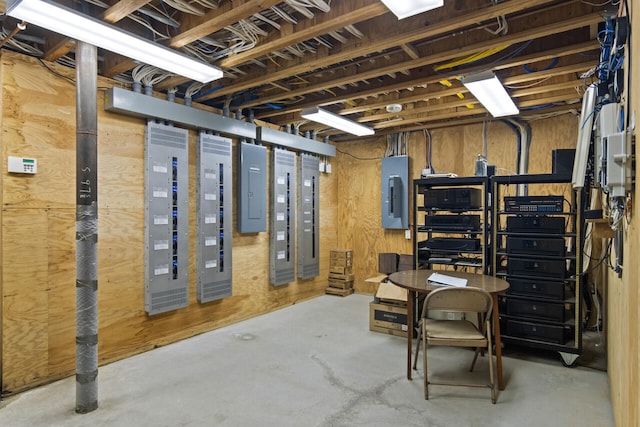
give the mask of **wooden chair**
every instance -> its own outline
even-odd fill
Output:
[[[492,403],[496,404],[496,397],[490,322],[493,303],[491,295],[487,292],[481,289],[469,287],[443,287],[430,292],[425,298],[419,326],[419,333],[414,360],[414,370],[416,368],[420,345],[424,346],[423,364],[424,376],[424,398],[428,400],[428,384],[471,386],[476,387],[489,387],[491,391],[491,397]],[[446,382],[433,382],[428,379],[427,362],[427,345],[471,347],[476,349],[469,371],[473,371],[478,353],[488,351],[490,383],[486,384],[465,384]],[[463,313],[478,313],[478,326],[468,320],[436,320],[427,318],[430,311],[441,311]]]

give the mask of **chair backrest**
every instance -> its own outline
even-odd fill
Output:
[[[493,306],[493,301],[491,295],[487,292],[481,289],[472,287],[442,287],[428,293],[425,299],[422,313],[422,317],[426,317],[429,310],[438,310],[456,312],[470,312],[483,313],[485,317],[491,313]]]

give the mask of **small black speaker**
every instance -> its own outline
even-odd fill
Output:
[[[571,178],[573,173],[573,167],[575,155],[575,149],[556,149],[552,151],[552,173],[558,177],[567,178]]]

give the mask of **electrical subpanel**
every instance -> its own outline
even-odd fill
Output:
[[[145,311],[151,315],[186,307],[188,304],[188,131],[170,126],[148,121],[145,133]]]
[[[198,143],[197,164],[197,261],[196,269],[197,275],[197,299],[202,303],[221,299],[232,295],[232,140],[200,131]]]
[[[602,106],[599,114],[596,132],[594,156],[595,160],[595,174],[600,185],[611,197],[624,197],[631,188],[632,178],[632,152],[630,134],[622,129],[621,119],[621,105],[617,103],[609,103]]]
[[[296,153],[275,147],[272,151],[272,159],[271,170],[272,174],[271,197],[271,207],[270,216],[271,220],[270,237],[270,283],[274,285],[281,285],[295,281],[295,201],[294,197],[296,186]]]
[[[315,277],[319,275],[319,240],[320,224],[319,220],[320,206],[320,186],[319,157],[302,153],[298,163],[298,188],[297,203],[298,211],[297,244],[298,251],[297,255],[298,265],[297,274],[299,278],[306,279]]]
[[[267,155],[265,146],[252,144],[241,142],[238,146],[239,167],[237,173],[238,184],[237,203],[237,230],[241,233],[256,233],[266,231]]]
[[[408,199],[409,191],[409,156],[396,156],[392,157],[382,157],[382,227],[390,229],[408,229],[409,207]]]

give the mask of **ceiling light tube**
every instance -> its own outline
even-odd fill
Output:
[[[462,81],[465,86],[488,111],[495,117],[500,117],[518,114],[519,110],[504,87],[492,71],[485,71],[480,73],[463,76]]]
[[[6,14],[13,17],[77,40],[85,42],[146,64],[152,65],[175,74],[204,83],[221,78],[223,74],[220,69],[211,65],[133,34],[124,31],[97,19],[79,13],[69,8],[54,3],[49,0],[8,0]]]
[[[399,20],[443,6],[445,0],[382,0],[383,3],[397,16]]]
[[[376,132],[371,128],[338,115],[316,107],[302,109],[301,116],[306,119],[314,121],[358,136],[372,135]]]

